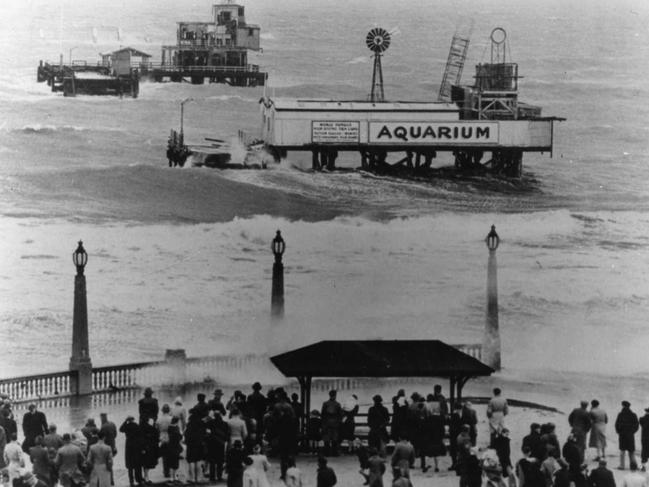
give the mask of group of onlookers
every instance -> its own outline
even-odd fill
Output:
[[[522,440],[522,458],[514,464],[511,459],[510,432],[505,425],[510,406],[497,387],[487,405],[486,412],[490,432],[488,450],[476,450],[478,417],[470,401],[457,402],[450,407],[439,385],[426,397],[414,392],[408,399],[403,389],[393,397],[390,412],[379,395],[375,395],[367,413],[367,442],[360,441],[356,431],[356,417],[359,413],[358,397],[354,394],[340,404],[334,390],[319,410],[313,409],[307,417],[295,393],[291,398],[282,388],[272,389],[264,395],[256,382],[247,396],[238,390],[225,402],[220,388],[209,401],[204,394],[198,394],[194,405],[186,410],[181,397],[160,407],[151,389],[147,388],[138,403],[138,416],[127,416],[119,428],[102,412],[99,426],[90,418],[81,429],[60,435],[35,404],[31,404],[22,419],[23,442],[18,444],[18,426],[9,400],[0,404],[0,469],[11,487],[79,487],[88,483],[91,487],[109,487],[114,485],[113,462],[118,431],[125,435],[124,458],[130,486],[151,483],[150,472],[161,463],[164,477],[170,483],[227,480],[228,487],[269,487],[267,452],[279,458],[281,479],[290,487],[302,486],[302,474],[295,464],[298,451],[318,453],[317,487],[332,487],[338,480],[326,457],[339,455],[343,444],[358,457],[365,486],[382,487],[387,464],[391,467],[393,487],[411,487],[410,472],[419,458],[421,471],[439,471],[439,458],[450,455],[452,469],[459,475],[459,487],[479,487],[486,481],[489,487],[616,487],[613,475],[606,467],[607,428],[608,416],[597,400],[583,402],[568,415],[570,433],[564,444],[560,443],[553,423],[531,423],[529,433]],[[643,471],[649,458],[649,407],[639,419],[627,401],[622,401],[622,407],[615,420],[620,452],[619,468],[624,469],[628,455],[630,472],[625,477],[625,487],[649,487]],[[593,448],[598,466],[589,473],[585,462],[588,447]],[[641,466],[635,459],[635,434],[641,428]],[[394,447],[388,459],[388,442]],[[26,470],[28,457],[32,470]]]

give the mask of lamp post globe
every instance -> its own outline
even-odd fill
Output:
[[[83,275],[85,266],[88,260],[88,255],[84,248],[81,239],[78,243],[77,249],[73,252],[72,256],[73,262],[76,266],[78,275]]]
[[[277,230],[275,238],[272,240],[272,244],[271,246],[276,262],[281,262],[282,256],[285,251],[286,246],[281,234],[280,230]]]
[[[491,252],[495,251],[498,247],[499,245],[500,239],[495,229],[495,225],[492,225],[489,233],[485,239],[486,244],[488,248]]]

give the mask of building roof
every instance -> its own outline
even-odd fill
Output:
[[[149,58],[153,56],[151,55],[130,47],[125,47],[118,50],[112,52],[111,55],[127,51],[129,51],[132,56],[136,56],[140,57]]]
[[[460,377],[487,376],[495,372],[492,368],[453,347],[438,340],[361,340],[335,341],[323,341],[272,357],[273,364],[287,377]]]
[[[357,101],[342,101],[324,99],[320,100],[314,99],[308,100],[279,98],[275,99],[265,98],[260,101],[268,108],[273,107],[277,110],[302,111],[371,111],[382,112],[386,111],[391,112],[399,111],[416,112],[458,112],[459,108],[454,103],[438,102],[419,102],[405,101],[383,102]]]

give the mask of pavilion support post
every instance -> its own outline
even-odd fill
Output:
[[[300,430],[303,436],[307,435],[306,434],[306,426],[310,410],[311,386],[312,378],[309,376],[302,376],[297,378],[300,385],[300,399],[302,403],[304,413],[302,417],[300,426]]]
[[[455,403],[455,386],[456,384],[455,377],[451,376],[449,379],[450,383],[449,390],[449,396],[451,409],[452,409]]]

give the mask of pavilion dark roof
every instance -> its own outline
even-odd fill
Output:
[[[136,56],[138,57],[149,58],[153,56],[151,55],[143,52],[134,48],[128,47],[124,47],[109,54],[114,55],[123,52],[130,52],[131,56]]]
[[[455,377],[486,376],[495,372],[492,368],[455,348],[438,340],[372,340],[366,341],[350,340],[348,341],[323,341],[271,357],[273,363],[286,377]]]

